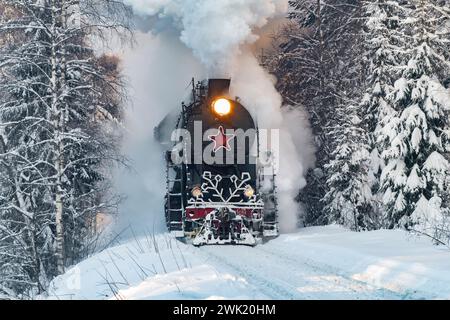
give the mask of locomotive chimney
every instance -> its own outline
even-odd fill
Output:
[[[226,97],[229,95],[230,79],[209,79],[208,84],[208,100],[212,101],[211,100],[221,96],[225,96]]]

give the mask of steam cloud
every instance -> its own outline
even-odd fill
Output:
[[[245,44],[253,43],[259,37],[252,31],[267,24],[269,19],[287,11],[287,0],[162,0],[123,0],[131,5],[136,13],[152,16],[169,17],[173,19],[173,23],[180,31],[180,39],[186,46],[190,48],[211,73],[210,76],[228,76],[240,52],[240,47]]]
[[[282,101],[281,97],[274,87],[275,79],[265,72],[252,52],[252,47],[259,38],[258,32],[273,19],[281,17],[286,13],[288,0],[125,0],[139,16],[152,22],[150,28],[153,32],[165,30],[158,34],[138,34],[137,50],[124,54],[125,66],[132,86],[137,86],[135,98],[135,108],[128,119],[134,131],[129,138],[127,150],[138,163],[143,186],[139,192],[130,191],[139,186],[128,186],[134,182],[128,181],[126,193],[131,194],[132,201],[128,200],[126,206],[122,211],[134,212],[136,216],[142,216],[140,223],[153,221],[146,215],[158,208],[158,215],[162,218],[162,194],[155,192],[155,188],[163,188],[164,184],[161,176],[162,164],[160,159],[161,153],[151,140],[152,129],[170,108],[177,108],[184,88],[192,76],[202,77],[232,77],[231,94],[240,97],[244,105],[249,109],[261,128],[273,128],[280,129],[280,160],[277,181],[281,232],[289,232],[296,229],[298,215],[301,209],[299,204],[294,199],[298,192],[306,183],[304,177],[305,169],[312,166],[314,162],[314,152],[311,141],[311,131],[305,114],[299,109],[281,108]],[[155,17],[164,22],[165,29],[155,23]],[[130,216],[126,218],[135,221],[136,217]],[[139,151],[142,147],[149,151]],[[148,41],[145,45],[140,41]]]

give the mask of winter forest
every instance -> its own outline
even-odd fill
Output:
[[[450,0],[291,0],[278,25],[267,32],[271,43],[257,55],[259,64],[271,75],[284,107],[303,109],[306,114],[313,134],[314,165],[305,170],[305,185],[297,187],[292,197],[300,205],[297,228],[338,224],[356,233],[384,229],[401,229],[425,238],[435,246],[450,247]],[[134,36],[133,1],[89,0],[0,0],[0,299],[32,299],[45,294],[52,279],[104,247],[108,242],[101,233],[101,221],[106,216],[120,216],[124,196],[115,186],[117,170],[132,170],[133,165],[122,146],[127,130],[125,115],[131,107],[128,80],[123,71],[122,56],[108,49],[113,39],[122,46],[132,47],[136,40]]]
[[[307,205],[306,224],[322,224],[337,222],[357,231],[384,228],[405,228],[425,233],[437,242],[448,243],[449,237],[449,132],[450,40],[450,3],[446,1],[421,0],[414,1],[291,1],[290,22],[278,37],[276,52],[265,62],[278,79],[277,87],[289,103],[303,105],[309,113],[317,149],[317,167],[308,173],[306,188],[299,193],[299,199]]]

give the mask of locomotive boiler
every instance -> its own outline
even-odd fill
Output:
[[[155,136],[165,148],[166,174],[166,193],[164,201],[164,210],[168,230],[177,237],[191,242],[196,246],[208,244],[233,244],[256,245],[258,241],[278,236],[277,215],[277,206],[275,192],[275,175],[270,160],[270,152],[266,151],[262,152],[260,146],[260,130],[249,111],[240,102],[238,98],[231,98],[229,91],[231,79],[210,79],[196,83],[192,79],[192,91],[188,100],[182,103],[180,110],[168,114],[155,129]],[[264,156],[265,162],[260,161]]]

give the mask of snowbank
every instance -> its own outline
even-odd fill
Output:
[[[296,233],[283,235],[273,241],[253,247],[214,246],[197,248],[181,243],[166,235],[143,237],[106,250],[78,264],[52,282],[49,294],[50,299],[279,299],[315,299],[319,298],[338,299],[450,299],[450,249],[433,246],[428,239],[414,237],[400,230],[385,230],[357,233],[348,231],[338,226],[304,228]]]
[[[390,290],[399,294],[399,298],[426,299],[450,299],[450,249],[443,246],[433,246],[428,238],[418,237],[401,230],[383,230],[355,233],[338,226],[306,228],[297,234],[283,235],[276,244],[270,242],[269,246],[277,246],[278,250],[284,254],[289,255],[293,247],[300,251],[299,255],[324,268],[328,268],[336,273],[350,277],[355,280]]]
[[[150,235],[105,250],[71,268],[63,275],[58,277],[52,281],[49,291],[49,299],[259,299],[266,298],[243,279],[230,274],[218,271],[214,266],[206,264],[205,258],[198,254],[199,250],[192,246],[183,244],[167,235],[150,236]]]

